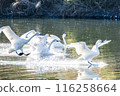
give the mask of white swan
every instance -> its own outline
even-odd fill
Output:
[[[35,36],[37,37],[33,38],[33,41],[32,39],[30,43],[31,47],[31,51],[33,51],[30,53],[35,54],[37,54],[41,56],[44,56],[52,54],[50,53],[49,53],[51,46],[54,42],[57,42],[57,40],[55,39],[52,40],[48,46],[46,42],[48,41],[46,41],[49,36],[50,38],[50,34],[46,34],[45,36]],[[31,34],[31,33],[30,32],[30,34]],[[29,35],[28,34],[28,36],[29,36]],[[34,39],[35,39],[35,40],[34,41]]]
[[[65,37],[69,35],[66,34],[63,34],[62,36],[64,44],[64,48],[68,47],[67,46],[67,44],[65,38]]]
[[[37,33],[38,33],[40,34],[33,37],[35,38],[31,38],[33,39],[29,41],[28,44],[32,46],[34,46],[35,42],[39,42],[39,38],[37,37],[44,37],[40,35],[42,35],[42,34],[38,32],[35,31],[35,30],[31,30],[20,36],[20,37],[25,39],[28,38],[29,38]]]
[[[56,42],[54,42],[51,47],[53,48],[57,48],[62,49],[66,46],[66,42],[65,37],[68,35],[64,34],[63,33],[62,37],[64,44],[62,44],[60,38],[58,36],[54,35],[49,35],[51,36],[47,38],[47,41],[49,45],[51,42],[52,41],[55,39],[58,41]]]
[[[51,35],[49,34],[47,34],[43,36],[35,36],[29,43],[31,46],[32,51],[35,50],[38,46],[42,46],[41,47],[42,50],[42,47],[47,46],[47,45],[46,41],[47,43],[46,39]],[[20,37],[26,38],[29,38],[33,35],[37,33],[35,30],[29,30],[31,31],[27,32]]]
[[[109,43],[110,42],[112,41],[110,40],[106,41],[108,40],[103,41],[101,40],[97,40],[96,44],[95,44],[91,50],[88,48],[85,42],[80,42],[72,43],[69,45],[67,45],[71,48],[75,48],[78,55],[82,54],[80,55],[83,55],[78,58],[79,59],[83,59],[87,60],[90,65],[88,68],[92,65],[91,60],[92,62],[92,59],[100,54],[98,47],[99,49],[99,47]]]
[[[54,49],[52,45],[54,44],[55,46],[57,44],[58,45],[57,48],[60,48],[60,44],[62,44],[62,48],[65,48],[63,47],[64,45],[60,42],[60,38],[54,35],[47,34],[44,36],[36,36],[28,43],[31,45],[30,49],[32,54],[40,54],[38,55],[43,56],[51,54],[56,54],[56,51],[55,53],[56,50],[51,50],[50,52],[50,49]],[[21,37],[25,38],[26,37],[30,37],[30,36],[35,34],[36,32],[33,30],[32,30],[28,32],[21,36]],[[62,36],[65,44],[66,46],[66,42],[64,38],[68,35],[64,34]]]
[[[29,38],[24,38],[20,37],[14,33],[14,32],[9,26],[5,26],[1,28],[0,27],[0,32],[3,32],[8,39],[11,43],[11,47],[8,49],[8,53],[11,53],[15,51],[19,56],[23,55],[24,54],[26,56],[30,54],[28,53],[29,54],[25,54],[23,51],[23,46],[31,40],[34,36],[39,35],[39,33],[34,34],[34,35]],[[22,53],[18,53],[17,50],[19,50],[20,49]]]

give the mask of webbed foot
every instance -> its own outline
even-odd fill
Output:
[[[92,65],[93,64],[89,62],[89,61],[87,62],[91,65],[88,66],[89,69]]]
[[[24,52],[25,57],[26,56],[30,55],[30,53],[26,54]]]

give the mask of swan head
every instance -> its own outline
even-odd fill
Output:
[[[34,30],[30,30],[25,37],[26,38],[27,38],[34,35],[43,35],[41,33],[37,32]]]
[[[41,33],[37,32],[36,31],[35,35],[43,35]]]
[[[13,48],[9,48],[11,49],[8,49],[8,52],[9,54],[15,51]]]
[[[46,34],[45,37],[50,37],[50,34]]]
[[[68,36],[68,35],[64,33],[62,36],[63,38],[67,36]]]
[[[98,45],[104,42],[103,40],[97,40],[96,43],[96,45]]]

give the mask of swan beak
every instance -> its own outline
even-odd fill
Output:
[[[101,40],[100,40],[101,43],[105,41]]]
[[[39,35],[44,35],[41,33],[39,33]]]
[[[50,34],[47,35],[50,37]]]

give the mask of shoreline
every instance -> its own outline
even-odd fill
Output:
[[[13,16],[9,16],[3,15],[5,16],[0,16],[0,19],[89,19],[102,20],[119,20],[120,18],[118,17],[110,17],[112,18],[108,17],[103,17],[99,16],[95,17],[87,17],[89,16],[85,17],[63,17],[65,18],[61,17],[53,17],[45,16],[41,17],[37,16],[17,16],[11,17]]]

